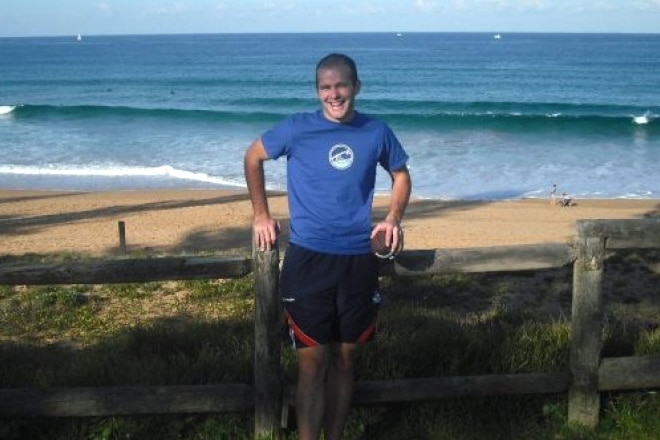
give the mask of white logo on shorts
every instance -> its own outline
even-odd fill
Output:
[[[381,304],[382,302],[382,297],[379,291],[377,290],[375,290],[373,295],[372,298],[372,303],[377,304]]]
[[[352,149],[348,145],[344,144],[337,144],[332,146],[329,152],[329,163],[336,169],[341,170],[345,170],[351,167],[353,163],[354,159],[354,154]]]

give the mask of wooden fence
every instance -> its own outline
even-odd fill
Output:
[[[442,377],[381,381],[363,381],[356,384],[354,400],[356,404],[376,404],[433,400],[449,397],[525,394],[568,393],[568,421],[595,428],[599,418],[599,392],[660,387],[660,355],[601,359],[603,320],[602,282],[606,250],[660,248],[660,218],[636,220],[584,220],[578,222],[576,242],[573,246],[558,244],[461,249],[407,251],[381,265],[381,274],[389,276],[419,276],[443,273],[517,271],[557,268],[573,264],[572,334],[569,367],[565,372],[553,373]],[[192,279],[235,278],[253,273],[255,284],[255,330],[254,383],[191,386],[16,389],[0,389],[0,416],[30,416],[65,417],[255,411],[255,438],[277,432],[281,418],[290,404],[294,389],[282,380],[280,328],[281,319],[277,288],[279,272],[279,250],[256,252],[252,258],[216,257],[129,259],[20,266],[0,266],[0,284],[14,285],[65,284],[98,284]]]

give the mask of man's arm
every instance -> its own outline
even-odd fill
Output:
[[[264,161],[269,159],[261,140],[257,139],[250,146],[245,153],[244,162],[244,172],[253,210],[253,237],[255,245],[262,251],[269,250],[276,241],[279,231],[278,223],[270,216],[269,208],[265,188],[265,181],[263,165]]]
[[[379,231],[385,231],[385,243],[395,254],[403,249],[403,231],[400,225],[406,210],[410,197],[412,186],[411,178],[407,166],[403,168],[389,172],[392,179],[392,187],[390,199],[389,211],[384,221],[377,224],[372,231],[371,237],[373,238]]]

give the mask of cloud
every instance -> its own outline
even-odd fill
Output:
[[[637,8],[644,11],[653,11],[660,12],[660,0],[642,0],[636,4]]]
[[[660,9],[660,0],[635,0],[635,3],[622,4],[621,0],[503,0],[448,0],[444,1],[434,0],[412,0],[413,7],[417,10],[427,12],[440,7],[444,10],[484,12],[489,11],[509,11],[513,12],[520,11],[562,11],[575,12],[598,11],[611,11],[623,9],[628,9],[632,7],[656,10]]]
[[[484,0],[487,5],[492,7],[497,10],[502,10],[506,9],[510,7],[507,0]]]
[[[492,11],[534,11],[545,10],[557,3],[546,0],[453,0],[441,2],[434,0],[413,0],[413,8],[422,12],[428,12],[441,9],[446,12],[449,11],[473,11],[477,12]]]
[[[173,16],[184,15],[187,11],[186,5],[181,4],[171,4],[169,5],[164,5],[154,9],[149,12],[148,15]]]
[[[518,6],[518,10],[525,11],[540,11],[548,9],[549,7],[548,3],[544,0],[525,0]]]
[[[263,9],[269,11],[289,11],[297,8],[296,2],[289,1],[287,2],[276,1],[268,0],[263,3],[262,6]]]
[[[385,11],[383,9],[376,6],[370,2],[365,3],[367,4],[360,5],[357,7],[353,6],[349,7],[344,7],[343,9],[344,13],[352,15],[376,15]]]
[[[437,2],[433,0],[415,0],[414,3],[414,8],[423,12],[427,12],[432,10],[436,8],[437,4]]]
[[[558,1],[550,2],[547,0],[473,0],[470,7],[475,9],[481,7],[493,10],[500,11],[539,11],[546,10],[555,6],[559,3]],[[465,1],[461,1],[464,7]]]
[[[105,2],[98,2],[96,5],[99,10],[106,15],[113,15],[113,11],[111,7]]]
[[[593,5],[593,9],[601,11],[612,11],[620,8],[620,5],[616,5],[612,3],[609,1],[600,1],[598,2],[594,2]]]
[[[170,17],[182,15],[186,14],[188,12],[188,8],[184,5],[180,3],[174,3],[170,4],[167,4],[144,10],[141,15],[144,17],[156,16],[165,17]]]

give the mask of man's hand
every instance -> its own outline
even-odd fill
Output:
[[[279,223],[270,217],[264,217],[260,218],[255,218],[253,225],[253,237],[255,246],[261,251],[270,251],[275,244],[279,235],[280,230]]]
[[[395,255],[403,250],[404,240],[403,230],[398,222],[396,221],[386,219],[375,226],[372,230],[370,238],[372,239],[381,232],[384,234],[385,246]]]

